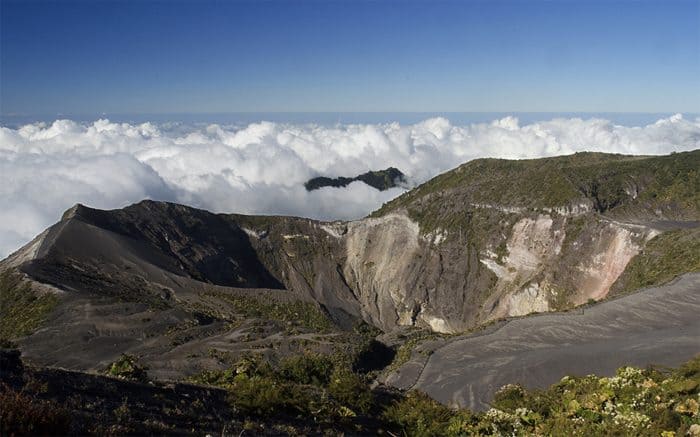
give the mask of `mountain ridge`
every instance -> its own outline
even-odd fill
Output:
[[[210,349],[218,356],[237,357],[254,350],[272,359],[306,348],[319,351],[350,350],[369,341],[355,330],[362,323],[389,333],[416,328],[455,335],[501,319],[539,312],[563,310],[700,269],[695,248],[698,241],[700,151],[657,157],[631,157],[591,154],[523,161],[473,160],[404,194],[361,220],[327,222],[297,217],[220,214],[176,204],[146,200],[122,209],[103,211],[75,204],[58,223],[0,263],[0,270],[16,275],[36,293],[56,296],[33,333],[13,334],[29,361],[79,370],[96,370],[125,352],[141,356],[157,378],[181,378],[205,369],[221,369],[225,363],[207,357]],[[591,197],[591,186],[597,186],[598,206]],[[548,185],[559,192],[545,197]],[[557,183],[552,184],[545,178],[555,174]],[[482,189],[491,183],[497,184],[490,192]],[[20,311],[9,303],[3,305],[10,311]],[[613,186],[599,188],[605,180]]]
[[[369,171],[354,177],[337,177],[333,178],[321,176],[315,177],[307,181],[304,185],[307,191],[311,191],[325,187],[334,187],[336,188],[345,187],[353,182],[360,181],[380,191],[384,191],[399,186],[406,187],[407,183],[406,177],[401,171],[394,167],[389,167],[385,169],[377,171]]]

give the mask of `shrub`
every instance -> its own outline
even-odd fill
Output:
[[[200,384],[210,385],[228,389],[232,388],[236,380],[236,376],[242,375],[250,378],[255,377],[273,378],[274,374],[274,370],[271,365],[260,356],[252,355],[248,355],[241,358],[230,368],[223,370],[219,370],[203,371],[202,373],[189,377],[189,381]]]
[[[270,377],[254,376],[250,377],[244,374],[240,374],[235,377],[230,387],[230,399],[235,409],[246,414],[263,415],[269,415],[282,412],[288,410],[291,405],[292,400],[287,397],[282,385]]]
[[[0,435],[4,436],[41,435],[66,435],[70,432],[71,417],[68,411],[55,402],[37,399],[25,393],[12,390],[3,383],[0,387]]]
[[[401,430],[405,435],[421,437],[438,436],[446,435],[448,425],[453,416],[453,412],[447,407],[434,400],[424,393],[417,391],[411,391],[403,398],[393,404],[384,412],[383,417],[389,424]],[[458,428],[459,424],[453,423],[454,428]]]
[[[220,370],[204,371],[197,375],[190,377],[189,381],[199,384],[203,384],[225,388],[230,388],[233,384],[236,373],[235,369],[229,368],[230,369]]]
[[[493,407],[505,411],[513,411],[517,408],[522,406],[525,401],[525,390],[520,385],[512,384],[508,384],[500,389],[494,396],[494,399],[492,403]]]
[[[279,372],[281,377],[288,381],[300,384],[313,384],[319,386],[325,386],[329,384],[334,365],[333,361],[326,355],[315,353],[306,353],[285,358],[280,364]]]
[[[328,386],[328,391],[331,396],[340,403],[362,413],[367,413],[372,405],[373,398],[370,389],[360,376],[354,373],[349,368],[336,367],[332,373],[330,382]]]
[[[265,360],[262,356],[256,355],[246,355],[237,361],[234,367],[236,374],[242,374],[250,377],[255,376],[272,377],[274,370],[268,361]]]
[[[147,380],[147,368],[138,364],[136,357],[126,354],[122,354],[119,359],[108,366],[106,372],[108,375],[122,379],[134,380],[143,382]]]

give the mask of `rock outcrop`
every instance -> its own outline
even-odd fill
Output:
[[[355,181],[362,182],[380,191],[384,191],[396,187],[406,187],[408,184],[406,177],[401,171],[393,167],[390,167],[386,169],[378,171],[370,171],[354,177],[340,177],[332,178],[321,176],[313,178],[308,181],[304,184],[307,191],[310,191],[326,187],[344,187]]]

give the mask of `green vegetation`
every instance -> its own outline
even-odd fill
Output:
[[[445,406],[418,391],[400,392],[369,388],[369,377],[352,371],[346,356],[308,353],[272,364],[260,356],[247,356],[225,371],[207,372],[192,378],[193,382],[221,387],[228,391],[228,404],[207,404],[218,396],[200,396],[206,392],[183,384],[181,388],[191,405],[182,405],[186,398],[168,399],[161,389],[153,409],[163,408],[154,416],[140,416],[137,405],[147,399],[142,389],[149,386],[138,387],[139,400],[123,398],[124,392],[118,392],[114,402],[106,403],[117,423],[108,428],[116,433],[172,432],[173,428],[161,418],[168,416],[182,421],[186,414],[199,419],[216,416],[230,417],[223,409],[230,408],[236,421],[251,431],[274,430],[294,435],[325,434],[427,436],[492,436],[496,435],[529,436],[599,436],[694,436],[700,433],[700,355],[677,369],[621,367],[613,377],[584,376],[563,378],[545,390],[528,390],[518,385],[508,384],[496,393],[489,410],[480,413]],[[67,403],[65,407],[45,398],[47,391],[34,384],[28,384],[20,391],[0,383],[0,430],[3,435],[69,434],[72,426],[83,419],[63,408],[75,408],[82,403]],[[133,358],[120,360],[120,374],[135,366]],[[129,384],[120,383],[122,388],[129,389]],[[105,418],[90,415],[99,422]]]
[[[253,417],[274,415],[307,419],[313,418],[314,422],[331,424],[337,421],[350,420],[360,414],[367,414],[374,401],[366,378],[359,374],[352,372],[350,363],[342,356],[330,356],[308,352],[302,355],[285,358],[275,368],[262,358],[255,356],[244,357],[227,370],[205,372],[189,379],[193,382],[221,387],[229,390],[232,408],[238,413]]]
[[[593,202],[597,210],[604,212],[618,208],[622,212],[633,208],[659,209],[673,216],[679,215],[697,218],[700,210],[700,150],[657,157],[629,159],[622,162],[606,162],[595,165],[573,167],[567,171],[572,182]]]
[[[595,153],[579,153],[568,156],[531,160],[478,159],[438,176],[382,206],[373,216],[380,216],[399,209],[406,210],[412,218],[420,223],[422,232],[426,233],[438,228],[455,230],[458,224],[467,225],[475,204],[485,206],[516,207],[524,211],[573,205],[583,202],[591,202],[597,211],[618,214],[653,214],[659,209],[669,218],[700,219],[700,155],[700,150],[657,157],[640,157]]]
[[[0,339],[12,339],[29,335],[37,329],[58,303],[58,298],[54,294],[48,293],[39,294],[27,283],[23,282],[20,275],[9,271],[0,273]]]
[[[294,301],[286,302],[260,298],[253,296],[244,296],[220,292],[210,292],[206,294],[215,297],[231,305],[236,313],[246,318],[260,318],[282,322],[291,327],[303,328],[314,332],[325,333],[333,330],[333,325],[330,319],[316,306],[310,302]]]
[[[331,374],[335,366],[333,360],[327,355],[311,353],[307,353],[285,358],[280,364],[279,369],[279,373],[282,378],[288,381],[298,384],[322,386],[327,386],[331,381]]]
[[[226,371],[205,373],[192,379],[196,382],[224,387],[230,391],[230,403],[236,412],[254,420],[264,417],[283,417],[312,420],[318,424],[353,427],[355,431],[376,432],[387,429],[396,435],[416,436],[559,435],[583,436],[600,435],[630,435],[657,436],[685,435],[690,431],[700,431],[700,356],[677,369],[621,367],[615,377],[567,377],[545,390],[527,390],[517,385],[507,385],[497,392],[489,410],[482,413],[450,408],[417,391],[382,396],[369,390],[367,377],[353,372],[343,357],[309,354],[287,358],[275,367],[258,357],[247,357]],[[374,424],[362,429],[363,424]]]
[[[497,394],[490,410],[477,414],[464,410],[452,410],[419,393],[409,393],[385,410],[383,417],[390,427],[395,427],[410,436],[529,435],[557,435],[580,436],[607,435],[666,436],[698,435],[700,431],[699,395],[700,391],[700,356],[675,371],[651,368],[646,370],[629,367],[620,368],[615,377],[566,377],[548,389],[528,391],[517,385],[504,386]]]
[[[354,410],[365,414],[369,412],[373,403],[373,397],[365,379],[360,375],[352,371],[349,367],[342,365],[335,366],[330,378],[330,382],[327,387],[329,395],[343,406],[349,407],[350,410],[343,410],[346,414]]]
[[[574,217],[567,219],[566,223],[565,234],[565,238],[562,244],[562,252],[566,252],[572,247],[573,243],[577,241],[581,235],[587,223],[586,218],[580,216],[578,217]]]
[[[495,253],[497,257],[497,262],[502,265],[504,264],[505,260],[509,254],[507,246],[507,241],[505,238],[495,249]]]
[[[15,391],[3,383],[0,386],[0,435],[8,436],[69,435],[71,422],[70,412],[54,401],[37,399],[20,391]]]
[[[642,252],[632,259],[621,276],[612,287],[612,293],[619,294],[633,291],[646,287],[667,283],[679,275],[688,272],[700,271],[700,229],[695,228],[666,232],[657,236],[647,243]]]
[[[402,398],[388,407],[383,414],[383,420],[391,424],[393,428],[400,429],[405,436],[436,436],[459,435],[460,427],[462,418],[471,418],[471,414],[465,410],[456,412],[434,400],[427,395],[419,391],[410,391]]]
[[[393,360],[387,369],[390,371],[396,371],[404,364],[409,361],[416,347],[429,340],[441,338],[445,337],[445,335],[426,330],[415,330],[408,333],[405,340],[397,350]]]
[[[126,354],[122,354],[118,360],[109,365],[105,371],[107,375],[123,379],[133,380],[142,382],[147,380],[147,368],[138,364],[137,358],[131,355]]]

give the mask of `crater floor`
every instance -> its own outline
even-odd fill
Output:
[[[528,388],[543,388],[557,382],[565,375],[613,375],[616,368],[626,365],[645,366],[651,363],[657,365],[676,366],[688,360],[700,352],[700,272],[682,276],[670,284],[651,288],[570,313],[546,314],[514,319],[496,328],[450,340],[435,349],[422,367],[416,359],[417,354],[393,376],[391,384],[406,388],[416,381],[413,387],[422,390],[441,402],[477,410],[486,410],[495,392],[505,384],[519,383]]]

